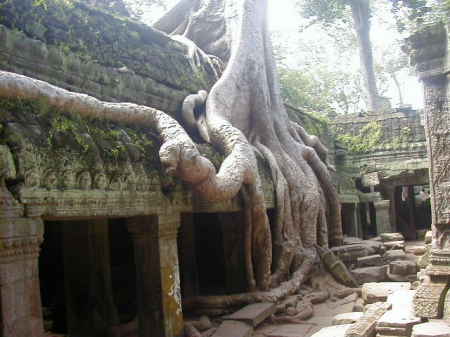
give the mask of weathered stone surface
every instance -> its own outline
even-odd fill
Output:
[[[405,249],[405,253],[407,253],[419,256],[424,254],[426,251],[426,246],[424,245],[416,245],[412,246],[406,246]]]
[[[443,321],[435,321],[416,325],[412,328],[412,333],[411,337],[450,337],[450,323]]]
[[[404,241],[404,236],[400,233],[381,233],[380,236],[382,241],[385,242],[400,241]]]
[[[323,328],[319,331],[311,336],[312,337],[343,337],[347,336],[346,333],[352,326],[352,324],[345,324],[343,325],[339,325]]]
[[[384,282],[378,283],[372,282],[374,283],[367,283],[363,285],[362,290],[362,297],[366,304],[367,303],[383,302],[387,300],[388,296],[394,293],[395,291],[404,289],[409,290],[412,285],[408,282]]]
[[[400,290],[395,290],[392,294],[388,295],[387,302],[392,304],[392,310],[396,312],[401,312],[403,316],[415,316],[413,300],[414,300],[415,290],[399,289]]]
[[[364,302],[362,298],[358,298],[355,302],[352,309],[353,312],[363,312],[364,310]]]
[[[403,241],[392,241],[388,242],[385,242],[384,245],[385,246],[387,250],[399,249],[403,250],[405,247],[405,242]]]
[[[305,324],[300,325],[296,324],[291,324],[279,325],[272,328],[269,329],[271,330],[264,331],[263,336],[266,337],[303,337],[307,335],[311,329],[312,325],[309,325],[305,323]]]
[[[388,266],[386,265],[381,265],[383,266],[378,266],[361,268],[357,268],[351,271],[357,281],[361,284],[367,283],[370,282],[382,282],[387,280],[387,274]]]
[[[407,258],[405,252],[402,250],[396,249],[394,250],[390,250],[386,252],[383,256],[383,258],[386,262],[390,263],[388,262],[399,260],[404,260]]]
[[[391,274],[402,275],[406,275],[413,274],[417,273],[418,269],[418,267],[416,263],[412,261],[403,260],[398,260],[400,261],[394,261],[390,262],[389,267],[389,271]]]
[[[375,334],[376,324],[378,320],[384,313],[390,309],[391,305],[388,303],[384,303],[378,302],[368,306],[363,316],[346,331],[345,337],[370,337]]]
[[[377,254],[373,255],[371,255],[357,258],[357,263],[358,267],[363,268],[361,267],[380,266],[383,264],[383,259],[382,261],[381,255]]]
[[[336,315],[333,319],[332,324],[335,325],[350,324],[354,323],[358,320],[363,316],[363,313],[361,312],[348,312],[350,313],[345,313]]]
[[[438,318],[440,313],[439,312],[439,306],[443,295],[446,288],[446,283],[431,283],[428,281],[422,283],[417,289],[414,298],[414,308],[416,315],[420,317],[431,318]]]
[[[410,336],[411,332],[413,326],[421,323],[421,319],[417,317],[402,314],[403,312],[395,310],[390,310],[385,313],[378,321],[376,329],[379,334],[385,336],[393,335],[400,336]]]
[[[253,331],[253,327],[243,322],[227,320],[221,324],[212,337],[248,337],[252,336]]]
[[[254,327],[258,325],[273,314],[275,313],[276,309],[276,305],[273,303],[257,303],[253,304],[250,304],[230,315],[225,316],[222,318],[226,320],[230,320],[241,321],[247,323]]]
[[[352,263],[356,263],[358,257],[361,257],[369,255],[365,244],[353,244],[349,245],[345,245],[334,247],[331,249],[334,254],[338,257],[345,263],[347,264]]]

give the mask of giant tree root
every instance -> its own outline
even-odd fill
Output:
[[[200,312],[204,314],[208,313],[216,315],[226,313],[228,312],[230,308],[235,308],[258,302],[271,302],[276,303],[282,300],[288,296],[297,293],[303,283],[307,280],[314,265],[315,256],[306,258],[300,268],[295,272],[289,280],[282,283],[278,287],[266,292],[253,292],[220,296],[201,296],[189,298],[183,300],[183,309],[189,311]]]

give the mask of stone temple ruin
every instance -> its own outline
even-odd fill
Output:
[[[179,120],[181,102],[188,95],[213,85],[212,70],[200,62],[192,62],[184,45],[149,27],[121,19],[78,3],[63,12],[49,10],[43,13],[28,0],[11,7],[0,6],[0,253],[0,337],[43,337],[50,331],[70,336],[104,336],[179,337],[184,335],[184,315],[196,309],[184,307],[183,300],[196,295],[223,295],[245,291],[245,273],[243,265],[242,201],[239,196],[227,202],[206,202],[195,195],[187,185],[165,174],[158,157],[159,139],[148,129],[78,117],[56,110],[43,99],[27,99],[5,96],[5,73],[15,73],[41,80],[61,88],[113,102],[132,102],[158,109]],[[297,115],[305,127],[318,134],[329,147],[336,170],[335,179],[340,198],[345,245],[331,249],[353,272],[353,277],[365,286],[348,296],[363,312],[336,317],[332,327],[318,331],[315,336],[414,336],[450,336],[450,328],[443,319],[450,319],[450,115],[448,109],[448,26],[430,27],[410,38],[407,47],[412,64],[425,87],[426,107],[423,113],[406,108],[380,114],[338,117],[332,122],[339,132],[356,136],[373,124],[382,131],[376,145],[351,151],[319,121],[306,114]],[[260,316],[249,319],[245,311],[232,314],[216,329],[206,324],[210,336],[251,336],[253,329],[276,311],[275,305],[264,303],[255,309]],[[274,187],[266,164],[261,161],[260,166],[269,218],[275,217]],[[426,248],[406,251],[423,255],[418,264],[407,259],[404,240],[422,240],[431,227]],[[224,158],[210,146],[203,144],[198,148],[219,166]],[[431,195],[431,205],[417,200],[423,190]],[[399,322],[398,312],[411,309]],[[311,303],[319,302],[317,293],[309,299]],[[379,236],[380,240],[362,240]]]

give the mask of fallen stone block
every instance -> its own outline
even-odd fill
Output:
[[[243,322],[228,320],[226,320],[219,326],[212,337],[248,337],[252,336],[253,332],[253,327]]]
[[[359,320],[363,315],[363,312],[351,312],[347,313],[339,314],[333,317],[332,325],[352,324]]]
[[[411,337],[450,337],[450,323],[441,320],[437,320],[431,322],[419,324],[414,326],[412,330],[412,334]]]
[[[387,264],[382,266],[376,266],[372,267],[358,268],[354,269],[351,271],[356,280],[361,284],[367,283],[370,282],[382,282],[387,280],[387,274],[388,268]]]
[[[417,245],[413,246],[406,246],[405,249],[405,253],[409,254],[413,254],[414,255],[419,256],[423,255],[426,251],[426,246],[424,245]]]
[[[343,241],[343,245],[348,245],[362,243],[364,240],[360,238],[356,237],[344,236]]]
[[[323,328],[311,336],[312,337],[344,337],[346,336],[346,332],[352,327],[352,324],[346,324],[342,325],[339,325]]]
[[[392,310],[396,312],[401,312],[403,316],[407,317],[414,316],[414,300],[415,290],[402,289],[398,289],[391,294],[387,296],[387,302],[392,304]]]
[[[385,242],[399,241],[403,241],[405,240],[403,234],[397,232],[395,233],[381,233],[380,236],[382,241]]]
[[[377,266],[381,266],[383,263],[383,259],[382,261],[381,255],[377,254],[373,255],[371,255],[357,258],[357,265],[359,268],[366,267]]]
[[[276,305],[273,303],[266,303],[257,303],[248,305],[230,315],[224,316],[223,319],[228,320],[232,320],[244,322],[254,327],[258,326],[262,322],[267,318],[274,314],[276,310]]]
[[[393,294],[396,290],[410,290],[411,284],[408,282],[381,282],[377,283],[373,282],[371,283],[367,283],[363,285],[362,290],[362,297],[365,303],[368,304],[378,302],[385,302],[389,295]]]
[[[418,271],[418,267],[416,263],[412,261],[406,260],[396,260],[398,261],[394,261],[390,262],[389,267],[389,271],[391,274],[400,275],[405,275],[416,274]]]
[[[412,327],[417,324],[421,324],[421,318],[413,316],[406,314],[402,311],[396,310],[393,307],[393,310],[387,311],[378,321],[376,329],[378,334],[383,335],[410,336],[412,331]]]
[[[406,260],[407,258],[407,257],[404,251],[399,249],[394,249],[396,250],[390,250],[383,254],[383,260],[386,261],[386,263],[389,263],[393,261],[402,260]]]
[[[391,308],[391,304],[387,303],[379,302],[367,306],[366,310],[361,318],[350,327],[345,333],[345,337],[371,337],[375,335],[377,320],[383,316],[385,312]]]
[[[385,246],[387,250],[399,249],[404,250],[405,246],[405,242],[403,241],[392,241],[388,242],[384,242],[384,246]]]
[[[342,261],[346,264],[351,264],[356,263],[358,257],[361,257],[369,255],[367,249],[366,245],[361,243],[362,244],[355,244],[345,245],[334,247],[331,248],[331,251]]]

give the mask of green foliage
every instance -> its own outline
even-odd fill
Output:
[[[336,130],[337,139],[345,145],[349,151],[356,154],[369,152],[377,148],[381,145],[383,137],[382,125],[378,121],[373,121],[364,126],[356,135],[346,134],[342,134],[342,130]]]

